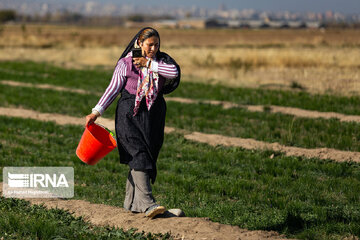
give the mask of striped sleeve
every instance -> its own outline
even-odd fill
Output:
[[[98,111],[101,116],[104,112],[111,104],[117,96],[125,83],[126,79],[126,65],[124,61],[119,61],[116,67],[115,68],[111,81],[104,93],[97,104],[97,105],[92,109]]]
[[[158,74],[166,78],[171,79],[176,78],[178,75],[178,70],[174,64],[167,64],[161,61],[152,61],[151,64],[151,70],[155,72],[156,72],[160,73]]]

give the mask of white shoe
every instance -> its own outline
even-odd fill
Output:
[[[185,213],[180,209],[170,209],[166,212],[168,212],[173,215],[177,217],[185,217]]]
[[[163,214],[166,210],[167,209],[163,206],[155,205],[153,206],[148,208],[148,209],[145,213],[146,217],[150,218],[151,219],[160,214]]]

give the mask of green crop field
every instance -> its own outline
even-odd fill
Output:
[[[304,109],[321,111],[326,112],[335,112],[349,114],[360,115],[360,96],[353,96],[349,97],[329,95],[311,94],[304,91],[300,91],[295,88],[294,91],[271,90],[244,88],[230,88],[225,86],[215,85],[206,85],[199,83],[194,83],[186,81],[182,83],[181,87],[170,95],[174,97],[182,97],[194,99],[220,100],[229,101],[240,104],[267,105],[274,105],[296,107]],[[66,70],[50,65],[31,62],[3,62],[0,62],[0,75],[2,79],[33,83],[49,83],[60,86],[78,88],[94,92],[103,92],[110,80],[112,72],[100,70]]]
[[[188,217],[207,217],[214,221],[255,230],[274,230],[291,238],[310,239],[340,239],[353,236],[360,237],[360,163],[344,162],[287,156],[271,151],[246,150],[234,147],[212,146],[188,140],[179,132],[166,134],[164,144],[158,160],[158,177],[153,189],[154,194],[159,202],[169,208],[182,208]],[[13,117],[0,116],[0,166],[73,166],[75,171],[75,198],[122,207],[128,167],[120,164],[117,152],[113,151],[95,166],[87,166],[76,157],[75,150],[83,131],[83,126],[67,125],[61,126],[54,123]],[[306,148],[320,148],[325,147],[348,151],[360,152],[360,123],[320,119],[303,118],[268,112],[254,113],[241,108],[225,109],[207,104],[188,104],[176,102],[168,102],[166,125],[189,132],[196,131],[245,138],[251,138],[267,142],[278,142],[284,145]],[[0,198],[0,214],[7,217],[0,219],[0,236],[10,235],[9,239],[33,239],[40,235],[42,239],[54,237],[71,238],[66,235],[70,230],[80,236],[73,239],[105,239],[105,236],[140,239],[168,238],[168,235],[149,235],[93,226],[61,210],[47,210],[41,207],[31,206],[24,201]],[[360,97],[346,97],[327,95],[314,95],[298,90],[291,91],[233,88],[184,82],[171,96],[198,99],[224,100],[242,104],[252,104],[288,106],[320,111],[330,111],[356,115],[360,114]],[[87,90],[95,93],[104,92],[112,73],[102,70],[72,70],[31,62],[0,62],[0,80],[10,80],[22,82],[48,84]],[[81,94],[25,87],[17,87],[0,84],[0,106],[30,109],[40,112],[56,113],[83,118],[97,102],[99,96],[95,94]],[[114,118],[115,101],[104,116]],[[46,227],[39,231],[39,224]],[[27,219],[23,225],[19,219]]]

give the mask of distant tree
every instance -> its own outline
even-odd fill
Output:
[[[130,15],[128,18],[129,21],[138,22],[144,22],[145,19],[143,15],[140,15],[136,14],[134,15]]]
[[[0,10],[0,23],[2,23],[10,21],[14,21],[16,18],[16,12],[13,10]]]

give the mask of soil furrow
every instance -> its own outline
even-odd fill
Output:
[[[198,142],[205,143],[215,146],[218,145],[240,147],[246,149],[272,150],[277,152],[281,152],[288,156],[302,156],[308,158],[328,159],[340,162],[351,161],[356,162],[360,162],[360,152],[355,152],[336,150],[337,149],[323,148],[311,149],[286,146],[276,143],[269,143],[256,140],[224,136],[215,134],[210,134],[195,132],[187,134],[184,130],[169,127],[165,127],[165,132],[168,133],[175,131],[183,133],[186,139]],[[57,114],[43,113],[31,110],[18,108],[8,108],[0,107],[0,115],[25,118],[29,118],[44,121],[53,121],[60,125],[68,124],[81,125],[85,124],[85,118],[80,118]],[[113,130],[115,125],[113,120],[100,117],[96,122],[107,127],[108,128]]]
[[[56,208],[68,210],[78,217],[82,216],[87,221],[95,225],[108,226],[112,226],[128,230],[135,227],[139,232],[162,233],[170,233],[176,239],[200,239],[204,240],[209,239],[227,239],[231,240],[238,239],[251,240],[274,239],[286,239],[285,237],[273,231],[252,231],[233,226],[212,222],[206,218],[172,217],[165,215],[157,218],[151,219],[146,218],[144,214],[139,213],[137,214],[129,212],[122,208],[101,204],[96,204],[81,200],[67,200],[54,198],[52,199],[39,199],[31,198],[26,200],[38,205],[43,204],[48,208]],[[2,191],[3,184],[0,183],[0,191]]]
[[[176,97],[166,97],[166,101],[171,101],[188,104],[197,104],[201,103],[205,104],[218,105],[222,106],[224,109],[235,108],[244,108],[252,112],[265,112],[278,113],[296,116],[296,117],[311,118],[321,118],[328,119],[335,118],[341,121],[346,122],[360,122],[360,116],[356,115],[349,115],[333,112],[323,112],[301,109],[299,108],[270,105],[265,106],[263,105],[243,105],[225,101],[207,100],[201,100],[191,99]],[[1,80],[0,83],[4,85],[24,87],[30,87],[42,89],[50,89],[58,91],[64,91],[77,93],[84,94],[95,94],[101,97],[101,93],[95,93],[81,89],[75,89],[57,86],[52,85],[48,84],[39,84],[25,83],[8,80]]]

